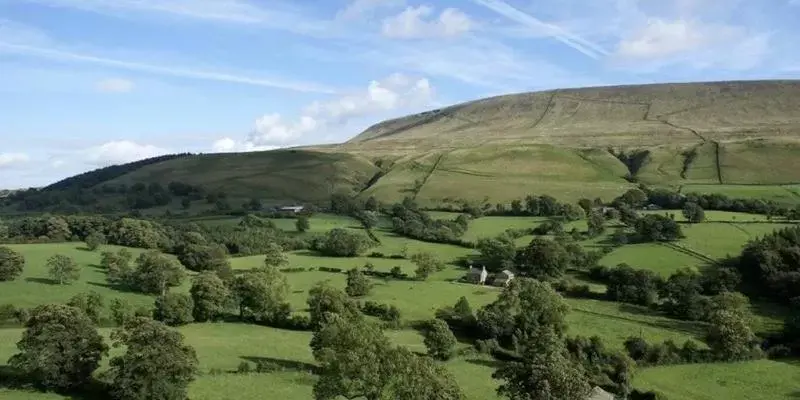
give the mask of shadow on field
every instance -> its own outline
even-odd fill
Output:
[[[45,392],[46,390],[40,387],[29,377],[22,372],[8,365],[0,365],[0,388],[12,390],[16,390],[34,393],[39,392]],[[79,392],[58,392],[58,394],[65,396],[66,399],[73,400],[100,400],[109,398],[109,394],[106,386],[101,382],[93,380],[84,387],[79,389]]]
[[[794,391],[787,394],[788,397],[794,399],[800,399],[800,390],[796,391]]]
[[[256,364],[256,372],[277,372],[284,371],[307,372],[314,374],[319,373],[319,367],[313,364],[294,360],[290,360],[267,357],[242,356],[241,359]]]
[[[125,293],[140,293],[136,291],[123,285],[119,285],[111,284],[104,282],[87,282],[87,284],[94,286],[105,288]]]
[[[75,249],[81,251],[89,252],[93,252],[94,251],[85,246],[76,246]]]
[[[57,285],[60,283],[57,281],[49,278],[29,277],[24,279],[26,280],[24,281],[35,283],[50,285]]]

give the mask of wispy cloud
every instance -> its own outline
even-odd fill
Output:
[[[94,64],[134,71],[192,79],[216,81],[282,89],[301,92],[336,93],[333,88],[323,85],[305,82],[294,82],[284,79],[271,79],[254,77],[230,73],[205,71],[190,68],[172,67],[114,59],[62,50],[54,48],[33,46],[4,42],[0,41],[0,53],[4,52],[62,61],[86,63]]]
[[[600,46],[578,36],[556,25],[547,23],[504,2],[499,0],[472,0],[477,4],[482,6],[531,29],[542,32],[589,57],[597,59],[608,54],[608,52]]]
[[[107,79],[104,79],[96,83],[95,87],[98,91],[102,92],[111,93],[125,93],[129,92],[133,90],[135,86],[134,82],[126,79],[116,78],[111,78]]]

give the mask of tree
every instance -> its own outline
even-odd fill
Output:
[[[587,222],[588,229],[588,233],[590,237],[594,237],[598,236],[604,232],[606,228],[605,223],[605,217],[601,213],[597,212],[590,212]]]
[[[483,238],[479,239],[476,246],[481,255],[481,261],[488,266],[499,269],[511,269],[514,265],[514,261],[517,249],[513,239],[507,235],[499,235],[494,238]]]
[[[511,343],[515,337],[518,339],[539,334],[542,330],[553,331],[560,335],[566,330],[566,318],[569,308],[561,296],[554,290],[550,284],[527,278],[517,278],[505,287],[496,300],[478,311],[477,316],[478,326],[487,337],[497,339],[506,343]]]
[[[375,212],[371,211],[359,211],[356,215],[356,217],[362,224],[365,229],[371,229],[377,225],[378,221],[378,217]]]
[[[57,254],[49,258],[46,263],[50,276],[61,284],[69,284],[79,279],[80,277],[80,268],[74,260],[67,256]]]
[[[299,216],[296,221],[295,226],[297,231],[302,233],[307,232],[310,228],[310,222],[308,217],[306,216]]]
[[[692,202],[687,202],[684,206],[683,210],[683,214],[686,219],[691,223],[699,223],[705,221],[705,215],[704,211],[702,207],[696,203]]]
[[[7,247],[0,247],[0,281],[12,281],[22,274],[25,264],[25,260],[23,256],[17,252]]]
[[[185,197],[181,199],[181,205],[182,209],[187,210],[191,208],[191,205],[192,201],[190,198],[186,197]]]
[[[241,318],[253,320],[257,322],[270,322],[281,321],[288,317],[290,310],[286,300],[289,288],[288,283],[284,275],[274,268],[263,268],[237,275],[232,282],[231,291],[236,300]]]
[[[54,240],[62,241],[68,239],[71,235],[69,224],[62,218],[54,216],[47,219],[46,224],[47,237]]]
[[[364,206],[364,210],[377,212],[380,208],[380,204],[374,196],[370,196],[365,202]]]
[[[718,310],[711,313],[709,320],[710,323],[707,334],[707,342],[713,353],[718,359],[725,361],[734,361],[748,359],[753,355],[756,348],[756,338],[746,321],[743,317],[734,311],[724,310]]]
[[[107,243],[106,237],[101,232],[95,231],[87,236],[84,240],[87,248],[91,251],[95,251],[99,246]]]
[[[347,283],[345,291],[350,297],[361,297],[366,296],[370,292],[372,285],[368,277],[357,268],[353,268],[347,272]]]
[[[87,293],[80,293],[72,297],[67,303],[67,305],[77,308],[82,311],[96,324],[99,322],[104,305],[104,301],[102,296],[96,292],[91,291]]]
[[[496,391],[502,396],[511,400],[586,400],[589,396],[591,389],[584,372],[580,366],[566,355],[563,339],[554,332],[546,330],[537,335],[529,337],[524,340],[520,356],[516,361],[505,363],[493,374],[493,378],[505,381]]]
[[[230,269],[230,263],[227,257],[227,252],[224,246],[216,244],[191,244],[178,251],[178,260],[186,269],[197,272],[208,271],[224,271]]]
[[[227,310],[228,300],[230,296],[230,291],[221,278],[217,274],[207,271],[196,276],[193,281],[190,289],[190,293],[194,306],[192,315],[196,322],[216,321],[222,318]]]
[[[193,317],[192,313],[194,308],[192,297],[182,293],[167,293],[156,298],[153,313],[153,319],[160,321],[170,326],[178,326],[187,324],[193,321]]]
[[[111,300],[109,308],[111,315],[112,320],[114,321],[117,326],[123,326],[125,323],[127,321],[135,316],[135,310],[133,306],[125,299],[116,298]]]
[[[593,201],[587,198],[581,198],[578,202],[579,207],[581,207],[588,216],[591,212],[594,206]]]
[[[164,295],[169,288],[179,286],[183,281],[185,277],[185,273],[181,265],[165,255],[157,251],[148,251],[140,255],[136,261],[136,269],[132,271],[130,279],[133,287],[144,293]]]
[[[570,262],[570,256],[564,247],[558,242],[537,237],[535,237],[526,248],[521,251],[518,257],[518,263],[520,270],[526,272],[532,277],[539,279],[552,279],[561,277],[569,266]]]
[[[452,356],[457,341],[455,337],[445,321],[438,319],[434,319],[429,321],[423,333],[424,339],[424,343],[428,351],[428,355],[436,359],[444,361],[449,360]]]
[[[309,295],[307,301],[312,326],[316,329],[320,327],[329,319],[331,315],[336,314],[348,319],[360,318],[361,315],[356,304],[348,297],[346,293],[323,282],[319,282],[309,290]]]
[[[321,368],[320,376],[314,386],[313,392],[316,400],[330,400],[342,397],[352,399],[362,397],[368,400],[388,399],[411,400],[462,400],[464,397],[450,374],[427,357],[418,357],[405,348],[393,347],[378,326],[364,319],[349,319],[334,314],[321,328],[315,332],[310,344],[314,356]]]
[[[326,233],[324,237],[314,242],[314,249],[326,256],[337,257],[356,257],[368,249],[371,245],[371,241],[362,234],[354,232],[341,228],[334,228]]]
[[[7,224],[1,220],[0,221],[0,242],[5,241],[9,236],[9,229]]]
[[[415,271],[417,279],[424,280],[426,279],[434,272],[440,271],[444,269],[444,263],[431,253],[427,252],[420,252],[412,255],[410,260],[418,267]]]
[[[644,206],[648,199],[648,196],[645,192],[638,188],[634,188],[629,190],[622,195],[614,201],[615,205],[621,203],[631,207],[636,208]]]
[[[666,216],[657,214],[648,214],[634,221],[634,228],[641,239],[645,241],[672,241],[684,237],[680,226],[677,222]]]
[[[90,319],[80,309],[60,304],[48,304],[34,308],[25,324],[26,329],[17,345],[20,352],[10,358],[9,363],[12,367],[17,368],[44,387],[58,389],[74,389],[88,382],[108,349]]]
[[[116,253],[108,251],[102,253],[101,260],[101,265],[106,271],[107,280],[111,283],[117,285],[128,285],[131,283],[132,269],[130,264],[133,256],[128,250],[123,248]]]
[[[159,399],[180,400],[187,399],[187,387],[198,375],[198,360],[194,349],[184,343],[183,335],[154,320],[139,317],[129,320],[123,328],[115,330],[111,335],[115,347],[125,346],[127,350],[124,354],[111,359],[109,375],[111,383],[111,392],[117,400],[142,400]]]
[[[283,248],[276,243],[272,242],[267,244],[264,250],[265,256],[264,262],[265,266],[270,267],[279,267],[288,264],[288,259],[283,252]]]

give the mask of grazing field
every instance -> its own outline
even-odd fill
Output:
[[[659,244],[648,243],[627,245],[616,249],[612,252],[601,259],[600,264],[610,267],[614,267],[622,263],[626,263],[634,268],[650,270],[666,277],[683,267],[697,267],[703,264],[704,261],[690,255],[675,250],[669,247]]]
[[[719,399],[744,400],[789,400],[798,398],[798,388],[796,383],[800,380],[800,367],[794,363],[789,363],[765,360],[737,363],[724,363],[669,366],[650,368],[640,371],[634,380],[635,386],[648,389],[655,389],[663,393],[671,400],[715,400]]]

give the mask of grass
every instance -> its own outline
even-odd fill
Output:
[[[800,193],[798,193],[798,185],[758,185],[744,184],[740,185],[732,184],[726,184],[722,185],[718,184],[693,184],[682,186],[681,193],[716,194],[720,194],[728,196],[732,198],[757,199],[771,200],[776,202],[794,205],[800,203]]]
[[[654,389],[664,393],[669,400],[706,400],[729,399],[766,400],[784,400],[795,399],[799,396],[796,383],[800,378],[800,368],[794,363],[788,363],[766,360],[736,363],[700,364],[658,367],[641,370],[634,379],[635,387],[647,390]]]
[[[601,259],[600,264],[610,267],[615,267],[619,264],[626,263],[634,268],[650,270],[663,276],[667,277],[679,269],[685,267],[696,267],[702,265],[703,261],[691,256],[662,245],[650,243],[645,243],[641,244],[636,244],[626,245],[616,249]]]

